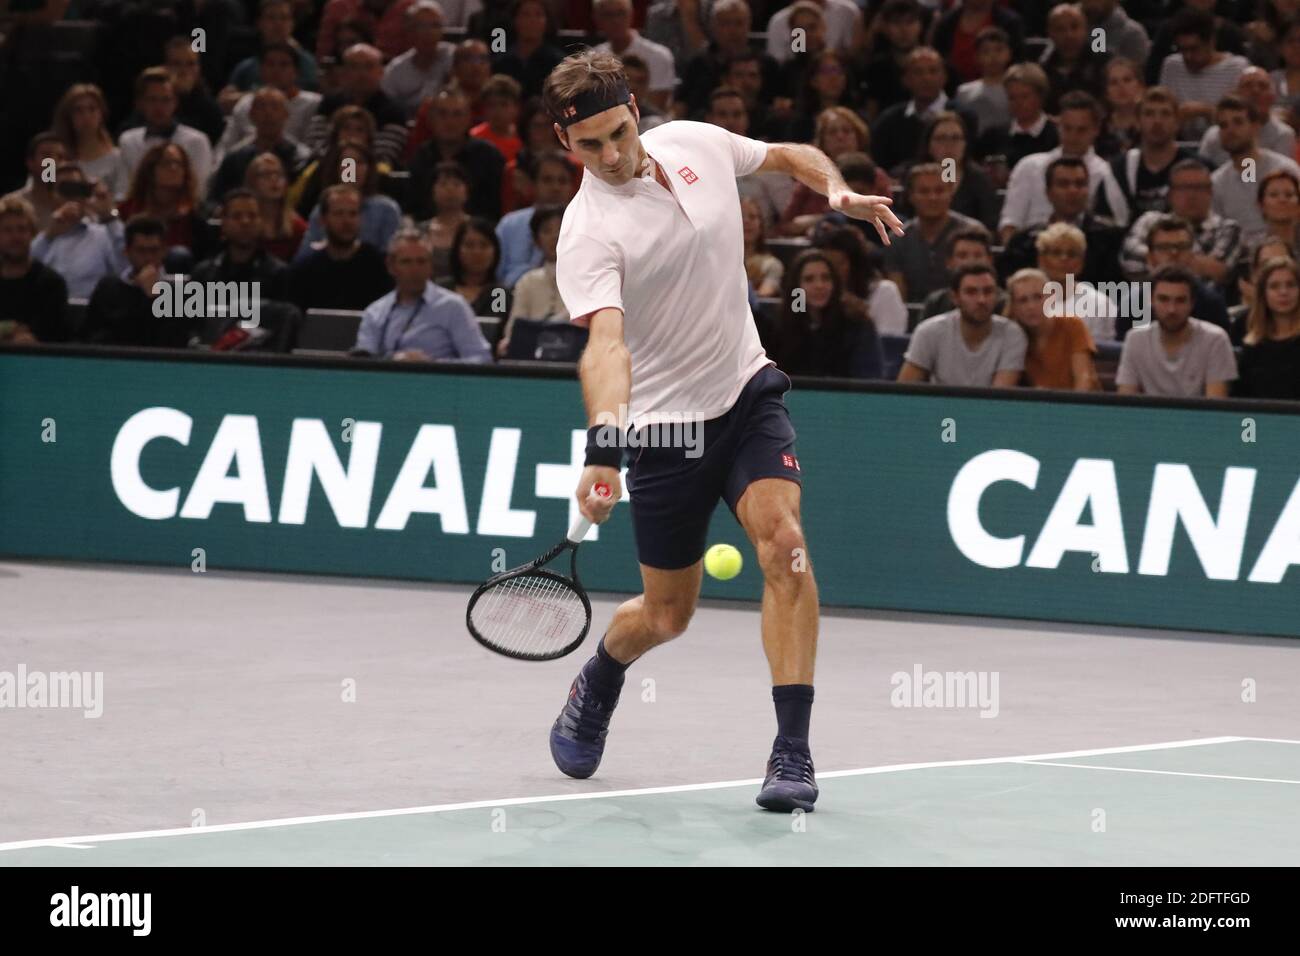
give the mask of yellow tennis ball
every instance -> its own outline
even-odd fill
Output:
[[[720,580],[729,580],[739,574],[743,565],[743,560],[740,552],[734,547],[728,544],[718,544],[709,548],[705,556],[705,569],[713,577]]]

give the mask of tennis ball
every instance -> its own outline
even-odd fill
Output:
[[[705,569],[713,577],[720,580],[729,580],[739,574],[743,565],[741,553],[734,547],[728,544],[718,544],[709,548],[705,556]]]

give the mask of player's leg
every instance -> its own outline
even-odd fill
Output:
[[[728,448],[720,447],[715,455],[691,458],[682,447],[657,445],[643,448],[627,471],[633,527],[645,592],[620,606],[592,658],[584,665],[550,734],[552,756],[560,770],[570,776],[585,778],[595,771],[601,759],[610,722],[629,665],[648,650],[680,635],[686,628],[698,602],[708,525],[729,468]]]
[[[623,603],[616,611],[603,640],[604,649],[611,658],[625,666],[633,662],[648,651],[681,635],[686,629],[697,606],[702,580],[702,560],[685,568],[668,570],[641,565],[644,593]]]
[[[567,775],[582,778],[589,777],[599,765],[612,716],[620,696],[628,667],[647,651],[684,633],[698,601],[702,575],[702,562],[698,561],[683,569],[667,570],[641,565],[644,593],[620,605],[604,637],[571,686],[570,695],[551,731],[551,751],[557,765]]]
[[[743,437],[739,441],[724,496],[754,546],[764,578],[762,637],[772,676],[777,731],[758,802],[763,808],[782,811],[811,810],[818,795],[808,741],[819,612],[817,589],[800,518],[801,475],[795,451],[795,435],[783,398],[790,380],[778,370],[770,367],[757,375],[742,419]]]
[[[801,485],[782,478],[764,478],[750,484],[737,505],[737,515],[755,550],[764,579],[762,607],[762,638],[772,677],[773,686],[812,685],[819,620],[818,592],[800,520]],[[807,724],[796,728],[803,731],[798,736],[807,737]]]

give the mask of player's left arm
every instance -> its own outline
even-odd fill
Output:
[[[900,236],[905,234],[901,222],[891,209],[893,200],[889,197],[858,194],[848,188],[836,164],[821,150],[809,144],[787,143],[769,143],[765,160],[758,168],[759,172],[772,171],[786,173],[823,196],[827,196],[831,208],[853,218],[874,222],[882,241],[890,245],[889,230]]]

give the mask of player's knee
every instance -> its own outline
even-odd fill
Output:
[[[794,574],[807,564],[805,539],[798,521],[790,514],[773,523],[760,540],[758,549],[760,562],[766,577],[770,579],[783,579]]]
[[[646,621],[648,627],[658,642],[665,642],[673,639],[685,632],[693,615],[694,608],[683,604],[653,604],[647,603],[645,607]]]

